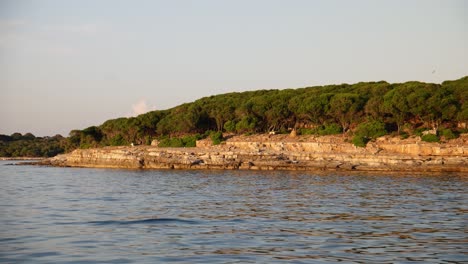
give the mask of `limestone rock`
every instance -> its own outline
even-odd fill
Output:
[[[468,146],[465,141],[460,140],[455,144],[444,144],[397,140],[393,139],[380,139],[371,143],[365,148],[359,148],[338,138],[312,138],[302,141],[287,141],[288,135],[278,135],[280,140],[272,138],[256,138],[256,141],[242,140],[228,140],[224,146],[209,146],[201,143],[199,148],[158,148],[148,146],[122,147],[109,147],[93,149],[78,149],[70,153],[57,156],[40,162],[45,165],[80,167],[96,167],[140,169],[239,169],[262,170],[328,170],[359,171],[419,171],[423,172],[434,171],[446,172],[450,171],[468,173]]]

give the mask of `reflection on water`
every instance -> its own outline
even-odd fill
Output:
[[[0,262],[26,262],[43,263],[58,262],[149,263],[160,262],[219,263],[280,262],[311,263],[343,261],[361,263],[401,263],[414,261],[440,263],[460,263],[468,261],[467,196],[468,183],[466,175],[409,176],[401,175],[319,175],[312,173],[275,172],[197,171],[139,171],[0,166]]]

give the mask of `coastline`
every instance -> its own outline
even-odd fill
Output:
[[[47,158],[41,157],[0,157],[0,160],[3,161],[13,161],[30,160],[43,160]]]
[[[142,169],[183,169],[244,170],[283,170],[306,171],[362,171],[413,172],[453,172],[468,173],[468,144],[466,144],[466,136],[456,141],[447,143],[431,143],[421,142],[414,139],[406,140],[391,138],[384,138],[371,143],[365,148],[359,148],[349,143],[342,137],[312,137],[303,136],[292,139],[284,135],[272,136],[264,135],[258,136],[237,136],[229,139],[221,145],[214,146],[201,142],[197,148],[162,148],[151,146],[137,146],[109,147],[90,149],[78,149],[70,153],[39,161],[33,164],[70,167],[111,168]]]

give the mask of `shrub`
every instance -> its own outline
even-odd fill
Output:
[[[252,132],[254,131],[257,124],[257,119],[253,117],[247,116],[246,116],[236,124],[236,131],[239,133],[243,133]]]
[[[161,147],[184,147],[183,141],[179,138],[165,138],[160,141],[158,146]]]
[[[383,136],[387,134],[384,123],[380,121],[372,120],[374,121],[370,121],[363,123],[359,124],[355,133],[361,135],[370,139],[374,139]]]
[[[298,130],[298,134],[303,135],[309,135],[314,134],[314,130],[312,129],[305,128],[301,128],[299,129]]]
[[[367,143],[371,140],[387,134],[387,132],[385,128],[385,124],[383,122],[375,120],[374,120],[359,124],[355,132],[355,136],[354,136],[352,141],[355,146],[364,147],[365,147]]]
[[[112,146],[118,146],[127,145],[127,143],[124,138],[123,138],[121,134],[117,134],[117,135],[110,139],[109,141],[109,145]]]
[[[369,139],[359,135],[355,135],[352,140],[352,142],[355,146],[360,147],[365,147],[366,145],[369,140]]]
[[[416,129],[415,128],[414,133],[416,136],[420,136],[421,138],[423,131],[426,131],[427,129],[428,128],[421,127]]]
[[[457,138],[459,136],[450,129],[443,129],[440,131],[440,135],[444,137],[446,140],[453,139]]]
[[[235,122],[230,120],[231,121],[227,121],[224,125],[223,128],[224,126],[225,131],[230,132],[234,132],[236,129],[236,124]]]
[[[318,128],[317,133],[317,134],[322,135],[326,135],[341,134],[342,132],[342,127],[339,125],[335,123],[330,123],[332,124],[326,124]]]
[[[175,138],[163,137],[160,141],[158,146],[161,147],[195,147],[196,145],[196,141],[202,138],[202,136],[198,134],[194,134],[196,135],[190,135],[182,137]]]
[[[181,139],[184,146],[185,147],[195,147],[196,145],[196,141],[200,139],[202,137],[198,134],[194,135],[193,135],[182,137]]]
[[[438,136],[433,134],[429,134],[421,136],[421,140],[425,141],[426,142],[439,142],[440,140]]]
[[[401,132],[400,134],[400,138],[402,139],[406,139],[409,138],[409,134],[405,132]]]
[[[212,140],[213,145],[217,145],[221,143],[223,139],[223,136],[221,131],[217,131],[219,132],[215,132],[210,135],[211,140]]]

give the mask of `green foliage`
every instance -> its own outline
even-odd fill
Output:
[[[334,95],[330,102],[330,107],[329,114],[334,117],[335,120],[341,124],[343,133],[346,132],[350,124],[357,120],[360,114],[364,104],[364,100],[360,95],[351,93],[341,93]]]
[[[459,135],[450,129],[444,129],[440,130],[440,135],[444,137],[447,140],[458,138]]]
[[[223,137],[222,132],[219,131],[211,133],[210,137],[212,141],[213,145],[217,145],[221,143],[223,141]]]
[[[10,136],[4,135],[0,135],[0,157],[51,157],[64,152],[66,143],[66,139],[59,135],[52,137],[36,137],[30,133],[23,135],[20,133],[15,133]]]
[[[303,135],[310,135],[315,134],[315,130],[307,128],[299,128],[298,130],[298,134]]]
[[[341,134],[343,131],[341,126],[335,123],[329,123],[331,124],[326,124],[322,126],[318,127],[316,134],[321,135],[328,135]]]
[[[252,132],[257,124],[257,119],[253,117],[248,116],[243,118],[242,119],[242,120],[237,123],[236,126],[236,131],[239,133],[243,133]]]
[[[365,147],[367,143],[371,140],[382,136],[387,134],[387,132],[385,128],[385,124],[383,122],[375,120],[372,120],[367,122],[359,124],[355,132],[355,134],[352,140],[353,144],[356,146],[361,147]]]
[[[350,85],[346,84],[308,87],[297,89],[251,91],[230,93],[206,97],[164,111],[153,111],[134,117],[109,120],[98,126],[94,126],[81,130],[73,130],[61,146],[66,152],[78,148],[82,148],[136,144],[150,144],[152,138],[179,138],[183,135],[205,134],[206,131],[233,132],[244,134],[265,133],[271,131],[287,132],[289,128],[296,127],[300,134],[309,134],[326,135],[343,133],[369,119],[384,123],[389,130],[398,129],[398,133],[405,132],[412,134],[412,127],[422,127],[438,128],[454,122],[468,122],[468,76],[457,80],[444,82],[440,84],[430,84],[419,82],[410,82],[395,84],[383,82],[363,82]],[[181,141],[174,139],[168,140],[167,145],[194,145],[193,140]],[[11,138],[31,140],[31,135],[14,134]],[[318,127],[311,131],[300,127]],[[409,129],[403,129],[406,123]]]
[[[165,138],[161,140],[160,141],[158,146],[161,147],[184,147],[184,146],[183,142],[181,138]]]
[[[464,102],[460,110],[457,115],[457,119],[458,121],[467,122],[468,120],[468,100],[465,102]]]
[[[428,134],[421,136],[421,140],[427,142],[439,142],[440,140],[438,136],[433,134]]]
[[[161,147],[195,147],[196,145],[196,141],[202,138],[199,134],[195,134],[197,135],[189,135],[181,137],[165,137],[161,138],[158,146]]]
[[[224,125],[224,130],[228,132],[235,132],[236,128],[236,123],[232,120],[227,121]]]
[[[383,131],[382,124],[391,131],[397,128],[398,133],[403,133],[422,135],[422,131],[431,128],[437,130],[441,127],[452,127],[455,122],[468,122],[468,76],[452,81],[446,81],[441,84],[414,82],[391,84],[384,82],[362,82],[350,85],[346,84],[308,87],[297,89],[246,91],[210,96],[166,110],[149,112],[136,117],[111,119],[100,125],[71,131],[68,138],[37,138],[29,133],[25,134],[15,133],[10,136],[0,135],[0,156],[18,156],[22,155],[41,156],[71,151],[77,148],[86,148],[135,144],[150,144],[152,138],[162,138],[161,146],[194,146],[198,134],[211,137],[211,131],[217,131],[222,135],[223,131],[246,134],[263,133],[271,131],[287,132],[289,128],[296,127],[300,134],[309,134],[326,135],[343,133],[363,122],[366,127],[357,126],[355,138],[356,145],[363,145]],[[440,130],[441,136],[447,139],[457,136],[455,132]],[[222,140],[222,136],[214,140],[217,144]],[[424,127],[413,132],[413,127]],[[306,129],[300,127],[317,127],[314,129]],[[371,119],[378,123],[367,122]]]
[[[111,138],[108,142],[110,146],[117,146],[128,145],[124,138],[121,134],[117,134],[117,135]]]
[[[413,133],[415,133],[413,134],[420,137],[423,136],[423,132],[428,130],[427,128],[423,127],[418,127],[420,128],[416,128]]]
[[[197,134],[195,135],[191,135],[183,137],[182,138],[182,142],[185,148],[186,147],[195,147],[196,145],[196,141],[202,138],[199,136],[201,135]]]
[[[360,135],[355,135],[354,137],[353,135],[352,142],[353,144],[358,147],[365,147],[370,140],[370,139],[367,138]]]
[[[387,132],[385,128],[385,124],[383,122],[375,120],[372,120],[367,122],[359,124],[356,130],[355,134],[364,136],[365,137],[370,139],[374,139],[383,136],[387,134]]]

